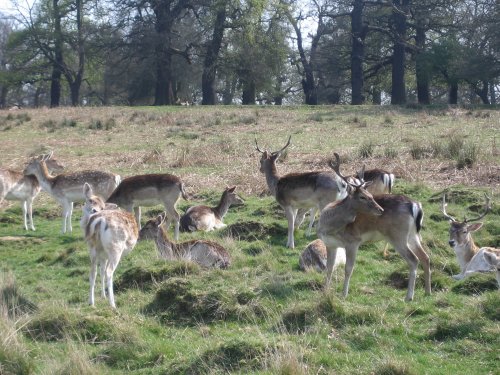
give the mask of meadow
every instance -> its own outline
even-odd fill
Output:
[[[79,225],[81,206],[74,207],[72,234],[61,234],[61,208],[43,191],[33,204],[36,231],[24,232],[20,202],[3,202],[0,208],[0,374],[356,374],[498,374],[500,351],[500,294],[493,274],[478,274],[462,281],[451,279],[460,269],[452,249],[448,245],[448,222],[441,213],[441,197],[447,193],[448,212],[458,218],[477,216],[484,208],[484,192],[492,197],[492,211],[483,219],[484,227],[473,236],[479,245],[500,247],[500,111],[494,107],[431,107],[427,108],[358,106],[298,107],[217,107],[68,108],[9,111],[0,111],[0,166],[21,170],[29,157],[52,150],[68,171],[96,169],[119,173],[122,177],[147,173],[173,173],[183,180],[192,199],[179,201],[180,212],[195,204],[216,205],[224,188],[234,185],[246,204],[230,208],[224,220],[228,228],[212,233],[181,233],[181,240],[204,238],[219,242],[230,251],[233,261],[228,270],[205,270],[191,263],[159,260],[153,241],[139,242],[133,252],[122,259],[115,275],[116,311],[96,292],[96,308],[88,306],[89,256]],[[334,151],[341,155],[345,175],[362,168],[381,167],[396,174],[395,193],[404,194],[424,204],[423,243],[431,258],[432,294],[425,297],[420,266],[414,302],[404,302],[409,267],[391,248],[388,258],[382,255],[383,242],[360,247],[348,297],[341,298],[343,271],[338,270],[332,290],[323,291],[324,273],[299,271],[298,256],[315,236],[305,237],[306,224],[295,233],[296,249],[285,248],[287,225],[282,209],[269,194],[264,176],[259,171],[259,154],[255,149],[255,139],[262,149],[279,150],[292,135],[292,143],[278,163],[279,173],[326,169]],[[143,208],[143,220],[157,216],[163,207]]]

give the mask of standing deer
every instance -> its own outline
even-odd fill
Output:
[[[110,196],[113,191],[118,185],[121,179],[119,175],[100,171],[89,170],[62,174],[51,176],[48,170],[45,157],[41,159],[33,159],[26,167],[24,171],[24,175],[34,175],[38,180],[43,190],[50,194],[63,208],[63,218],[62,233],[72,232],[72,225],[71,220],[74,202],[82,202],[86,199],[83,193],[83,187],[85,182],[89,183],[92,187],[97,195],[101,196],[105,199]]]
[[[198,230],[201,231],[209,231],[226,227],[222,220],[229,208],[233,204],[243,204],[244,202],[235,192],[236,186],[225,188],[219,203],[216,207],[210,207],[203,205],[190,207],[180,219],[180,226],[182,231],[186,231],[193,232]]]
[[[373,197],[364,187],[368,184],[364,182],[361,174],[362,183],[358,185],[352,184],[347,197],[341,201],[332,203],[323,209],[320,216],[318,231],[318,235],[324,242],[327,248],[327,274],[325,288],[330,286],[333,268],[338,248],[344,248],[346,253],[346,262],[343,292],[344,297],[348,296],[350,278],[352,274],[358,249],[360,245],[366,242],[384,240],[392,244],[396,250],[406,261],[409,267],[409,280],[406,301],[413,300],[418,263],[420,259],[424,269],[424,279],[426,295],[431,293],[431,274],[429,257],[421,245],[419,233],[422,225],[423,213],[421,204],[402,195],[380,195]],[[338,175],[345,179],[339,171],[338,155],[336,155],[337,165],[331,165]]]
[[[179,243],[175,243],[169,240],[166,231],[162,226],[166,219],[166,212],[160,215],[155,219],[149,220],[140,231],[139,236],[139,240],[155,240],[156,246],[159,253],[162,258],[167,260],[182,259],[188,260],[196,263],[205,268],[225,268],[229,267],[231,260],[230,255],[225,248],[215,242],[203,240],[195,240]]]
[[[0,205],[3,200],[21,201],[24,221],[24,227],[26,231],[29,228],[34,231],[35,227],[33,222],[32,211],[32,202],[39,193],[41,189],[39,182],[35,176],[26,176],[21,172],[9,169],[0,168]],[[52,152],[47,159],[46,162],[47,167],[50,172],[60,172],[64,169],[63,165],[54,158],[52,158]]]
[[[445,195],[443,195],[442,206],[443,215],[450,221],[449,238],[449,245],[454,249],[461,271],[459,274],[451,276],[456,280],[460,280],[476,272],[489,272],[495,270],[495,266],[486,260],[486,251],[495,254],[500,255],[500,250],[492,247],[484,247],[480,248],[473,242],[472,233],[478,230],[482,227],[483,223],[479,222],[471,224],[471,222],[478,221],[485,217],[491,209],[490,201],[489,197],[485,196],[486,201],[485,206],[485,212],[478,217],[471,219],[464,218],[464,221],[460,222],[445,212],[447,207]]]
[[[116,269],[122,256],[127,254],[132,251],[138,239],[138,229],[134,216],[127,212],[122,211],[118,209],[107,209],[102,198],[94,195],[91,186],[86,183],[83,190],[86,200],[83,209],[83,213],[81,225],[84,230],[85,239],[88,245],[91,263],[89,280],[90,284],[89,304],[94,307],[94,292],[98,264],[100,267],[102,290],[102,297],[106,298],[105,286],[107,286],[109,298],[109,302],[112,308],[116,308],[113,286],[113,276]]]
[[[163,204],[169,216],[166,226],[169,227],[172,217],[175,222],[175,240],[179,239],[179,229],[180,215],[176,209],[176,205],[181,196],[186,200],[190,199],[184,189],[184,185],[178,177],[170,174],[147,174],[125,178],[107,200],[108,203],[114,203],[130,212],[134,211],[139,230],[141,227],[141,210],[140,206],[153,206],[159,204]]]
[[[256,140],[256,150],[262,154],[260,161],[260,171],[265,174],[268,187],[280,205],[284,209],[286,217],[288,221],[288,234],[287,247],[294,248],[294,228],[295,228],[298,209],[309,209],[314,207],[321,210],[329,203],[345,197],[347,193],[347,185],[339,176],[332,172],[318,171],[299,173],[291,173],[280,177],[277,172],[276,161],[284,150],[290,145],[291,135],[286,145],[278,151],[273,152],[263,151],[259,148]]]

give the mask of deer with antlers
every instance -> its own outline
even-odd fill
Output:
[[[205,205],[201,205],[190,207],[180,219],[180,230],[185,231],[193,232],[196,231],[210,231],[226,227],[222,220],[228,211],[229,207],[234,204],[243,204],[244,200],[235,193],[236,186],[225,188],[219,203],[216,207],[210,207]]]
[[[162,213],[155,219],[149,220],[142,228],[139,233],[139,240],[154,240],[158,251],[161,257],[167,260],[184,259],[196,263],[205,268],[226,268],[230,266],[231,262],[231,257],[227,250],[222,246],[212,241],[202,240],[193,240],[180,243],[174,243],[168,238],[167,233],[163,225],[166,220],[166,213]]]
[[[34,231],[35,227],[33,222],[32,209],[33,200],[34,200],[41,190],[40,184],[35,176],[26,176],[21,172],[9,169],[0,168],[0,204],[4,200],[21,201],[24,221],[24,227],[26,231],[29,228]],[[52,157],[53,153],[52,153],[47,156],[43,156],[36,157],[40,160],[45,157],[46,157],[46,164],[48,169],[51,173],[56,172],[60,172],[65,168],[62,164],[54,158]]]
[[[24,175],[34,175],[39,182],[43,190],[50,194],[63,208],[63,218],[62,233],[72,232],[72,225],[71,220],[73,209],[73,203],[86,201],[83,193],[83,187],[85,183],[89,183],[97,194],[105,199],[110,196],[113,191],[120,183],[121,177],[113,173],[109,173],[100,171],[90,170],[61,174],[53,176],[49,173],[47,166],[48,157],[44,157],[40,159],[32,159],[28,164],[24,170]]]
[[[492,247],[484,247],[480,248],[473,242],[472,233],[478,230],[482,227],[483,223],[478,221],[484,218],[491,210],[490,198],[485,194],[486,199],[484,212],[479,216],[468,220],[465,216],[463,221],[459,221],[447,214],[446,209],[447,205],[445,195],[443,195],[442,204],[442,212],[445,218],[449,220],[450,224],[449,235],[449,245],[453,248],[461,270],[459,274],[451,276],[456,280],[460,280],[477,272],[490,272],[496,269],[495,265],[487,260],[494,260],[489,254],[500,258],[500,250]]]
[[[424,281],[426,294],[431,294],[431,274],[429,257],[422,246],[419,233],[422,225],[423,213],[421,204],[403,195],[383,195],[373,196],[364,188],[369,184],[363,181],[363,175],[361,172],[361,184],[351,184],[347,197],[341,201],[331,203],[322,210],[319,221],[318,234],[327,247],[327,272],[325,288],[330,286],[333,269],[336,260],[337,250],[341,248],[345,249],[346,255],[345,277],[343,291],[344,298],[348,295],[350,279],[352,274],[359,246],[364,243],[384,240],[392,244],[396,250],[406,261],[409,267],[409,277],[406,301],[413,300],[418,262],[422,262],[424,270]],[[339,170],[340,160],[339,156],[335,153],[336,163],[329,163],[337,174],[347,182],[347,178],[342,175]]]
[[[320,210],[331,202],[344,198],[347,193],[347,184],[336,173],[321,171],[317,171],[298,173],[291,173],[283,176],[279,176],[276,166],[276,162],[282,153],[290,144],[291,140],[291,135],[287,143],[280,150],[272,152],[260,149],[255,139],[256,150],[262,154],[260,161],[260,171],[265,174],[268,187],[276,200],[284,210],[288,223],[288,232],[287,247],[294,248],[294,230],[297,224],[301,224],[297,220],[297,213],[299,209],[307,209],[316,208]]]

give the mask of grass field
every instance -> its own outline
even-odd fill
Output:
[[[246,205],[231,208],[224,221],[229,228],[213,233],[181,234],[181,239],[206,238],[222,243],[234,258],[230,269],[209,271],[185,262],[166,262],[159,259],[153,242],[140,242],[131,254],[123,258],[115,275],[116,312],[96,293],[96,308],[88,307],[89,256],[79,228],[80,210],[78,204],[73,214],[73,234],[61,235],[61,208],[44,192],[37,197],[34,207],[35,232],[24,232],[19,202],[2,202],[0,214],[0,374],[217,374],[221,373],[298,374],[498,374],[500,354],[500,294],[493,274],[476,275],[459,283],[450,277],[460,270],[453,251],[448,245],[448,223],[439,210],[442,193],[447,192],[448,212],[457,217],[477,215],[483,208],[485,192],[492,197],[493,207],[475,238],[478,245],[500,246],[500,113],[499,109],[433,107],[425,109],[364,106],[308,107],[222,107],[72,108],[28,110],[0,112],[0,166],[21,170],[28,157],[52,150],[68,171],[99,168],[126,176],[155,172],[172,173],[182,178],[193,200],[179,202],[180,212],[195,204],[216,204],[225,186],[236,185]],[[298,255],[312,238],[305,238],[305,227],[296,231],[296,250],[286,249],[286,222],[282,210],[268,193],[264,177],[259,171],[259,153],[255,151],[255,138],[263,149],[278,150],[291,134],[292,143],[278,165],[280,173],[328,168],[327,162],[337,151],[345,162],[341,169],[348,175],[361,167],[381,167],[396,173],[395,191],[422,202],[425,214],[422,238],[431,258],[433,295],[424,296],[421,267],[414,302],[404,303],[408,269],[405,262],[392,250],[386,259],[382,257],[383,243],[364,245],[359,252],[347,300],[340,297],[344,273],[339,271],[334,288],[323,292],[324,274],[299,271]],[[143,221],[162,212],[160,206],[143,210]]]

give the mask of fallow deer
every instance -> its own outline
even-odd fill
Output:
[[[498,285],[499,290],[500,288],[500,250],[488,250],[483,253],[484,257],[489,264],[494,267],[494,270],[496,270],[496,277]]]
[[[163,204],[168,214],[167,227],[169,226],[172,219],[175,221],[175,240],[179,239],[179,231],[180,215],[176,209],[176,205],[181,196],[186,200],[190,199],[184,189],[184,185],[178,177],[170,174],[148,174],[144,175],[137,175],[123,179],[120,184],[107,200],[108,203],[114,203],[126,210],[130,212],[134,211],[139,230],[141,227],[141,206],[153,206],[159,204]]]
[[[298,209],[306,209],[317,208],[321,210],[329,203],[344,198],[347,193],[347,184],[336,174],[331,171],[317,171],[298,173],[291,173],[280,177],[277,171],[276,162],[284,150],[290,145],[291,135],[285,146],[279,150],[274,152],[262,151],[255,140],[256,146],[256,150],[262,154],[260,161],[260,171],[265,174],[267,183],[269,189],[285,212],[286,217],[288,221],[288,234],[287,247],[294,248],[294,230]]]
[[[3,200],[21,201],[24,221],[24,227],[26,231],[29,228],[34,231],[35,227],[33,222],[32,211],[32,205],[35,198],[39,193],[41,189],[39,182],[35,176],[26,176],[21,172],[9,169],[0,168],[0,205]],[[65,167],[60,163],[50,154],[50,156],[46,161],[47,167],[50,172],[61,172]]]
[[[327,261],[327,250],[323,240],[317,239],[308,244],[304,251],[302,253],[299,258],[299,268],[304,271],[311,269],[321,272],[326,269]],[[344,264],[346,260],[345,253],[345,249],[338,249],[337,255],[335,260],[334,269],[336,269],[339,265]]]
[[[84,193],[86,201],[83,207],[83,214],[81,224],[84,229],[85,239],[88,245],[91,263],[89,280],[90,284],[89,304],[94,307],[94,293],[97,270],[99,264],[102,283],[102,296],[106,298],[105,286],[107,286],[109,298],[109,302],[112,308],[116,308],[113,286],[113,276],[116,269],[122,256],[127,254],[132,251],[138,239],[138,229],[134,216],[127,212],[116,209],[110,209],[106,207],[102,198],[94,195],[90,184],[84,184]]]
[[[443,195],[442,204],[442,209],[443,215],[450,221],[449,238],[449,245],[453,248],[461,269],[460,273],[452,276],[455,280],[460,280],[476,272],[489,272],[496,269],[488,262],[484,256],[486,252],[489,252],[500,255],[500,250],[492,247],[484,247],[480,248],[473,242],[472,233],[480,229],[483,224],[482,222],[472,223],[480,220],[486,216],[491,209],[490,201],[489,197],[485,196],[486,201],[484,212],[478,218],[468,219],[465,217],[463,221],[459,221],[447,214],[446,209],[447,205],[445,195]]]
[[[358,185],[351,184],[352,188],[345,199],[330,204],[323,209],[320,216],[318,231],[319,238],[323,240],[327,248],[327,274],[325,288],[329,287],[338,248],[344,248],[346,253],[346,262],[343,292],[345,298],[348,294],[350,280],[359,246],[366,242],[385,240],[393,245],[396,250],[406,261],[409,267],[409,279],[406,300],[409,301],[413,299],[418,263],[420,259],[424,269],[424,281],[426,294],[431,294],[431,274],[429,257],[422,246],[419,234],[422,225],[423,213],[421,204],[403,195],[380,195],[373,197],[365,188],[366,184],[361,177],[362,184]],[[331,167],[344,179],[339,170],[338,155],[336,155],[337,163]]]
[[[198,230],[201,231],[209,231],[226,227],[222,220],[229,208],[233,204],[243,204],[244,202],[235,192],[236,186],[225,188],[219,203],[216,207],[210,207],[203,205],[194,206],[189,208],[180,220],[180,227],[182,231],[186,231],[193,232]]]
[[[62,233],[72,232],[72,225],[71,220],[73,209],[73,203],[86,201],[83,193],[83,187],[85,182],[89,183],[97,194],[105,199],[110,196],[113,191],[118,185],[121,179],[119,175],[100,171],[90,170],[61,174],[53,176],[49,173],[46,162],[46,158],[34,159],[25,167],[24,175],[34,175],[38,180],[43,190],[50,194],[63,208],[63,218]]]
[[[166,219],[166,212],[160,215],[155,219],[149,220],[141,229],[139,235],[139,240],[154,240],[161,258],[168,260],[184,259],[196,263],[205,268],[226,268],[230,266],[231,260],[230,255],[225,248],[215,242],[203,240],[195,240],[179,243],[175,243],[169,240],[166,229],[162,226]]]

